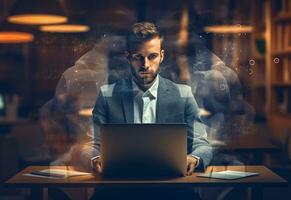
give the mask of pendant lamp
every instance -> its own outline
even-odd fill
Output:
[[[11,23],[27,25],[34,25],[53,24],[64,23],[68,21],[68,18],[64,15],[63,10],[58,0],[18,0],[13,6],[9,16],[8,17],[8,21]]]

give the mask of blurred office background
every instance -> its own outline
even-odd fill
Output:
[[[216,153],[213,164],[226,165],[242,164],[255,165],[266,165],[290,181],[291,166],[291,0],[181,0],[139,0],[135,1],[125,0],[90,1],[86,0],[0,0],[0,179],[1,183],[25,167],[31,165],[68,164],[74,163],[74,155],[92,134],[91,113],[99,87],[103,84],[113,82],[121,77],[127,77],[130,72],[124,54],[125,49],[124,36],[132,24],[138,21],[148,21],[156,23],[165,35],[165,44],[166,58],[162,65],[161,74],[176,82],[190,85],[199,105],[210,141]],[[30,192],[23,190],[11,190],[0,188],[0,199],[27,199]],[[265,190],[265,198],[279,198],[288,195],[290,188]],[[85,199],[82,191],[72,192],[67,195],[77,199]]]

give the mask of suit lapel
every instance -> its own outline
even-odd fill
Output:
[[[156,123],[165,123],[166,118],[168,114],[168,110],[167,110],[169,102],[169,90],[167,85],[164,79],[160,76],[159,82],[158,93],[157,103],[156,110]]]
[[[134,123],[134,119],[133,104],[133,97],[132,84],[130,79],[126,79],[124,88],[120,91],[122,91],[122,101],[123,111],[126,124],[127,123]]]

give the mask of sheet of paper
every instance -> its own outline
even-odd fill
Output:
[[[196,176],[199,177],[212,178],[228,180],[238,179],[247,177],[259,175],[259,173],[249,172],[235,171],[229,170],[225,170],[227,171],[214,172],[210,173],[206,173],[198,175]]]
[[[35,177],[42,178],[55,179],[61,179],[59,177],[47,176],[41,175],[37,175],[28,173],[26,174],[22,174],[25,176]]]
[[[34,171],[30,173],[24,175],[39,177],[57,178],[66,178],[75,176],[79,176],[90,175],[90,173],[77,171],[72,170],[60,169],[46,169],[44,170]]]

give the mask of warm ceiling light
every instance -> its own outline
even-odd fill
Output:
[[[33,35],[29,33],[19,32],[0,32],[0,43],[8,44],[15,43],[22,43],[29,42],[33,41],[34,37]]]
[[[12,7],[8,17],[8,21],[12,23],[27,25],[44,25],[49,24],[64,23],[68,21],[67,17],[66,17],[59,0],[17,0],[19,1],[15,1],[15,3]]]
[[[61,24],[63,25],[49,25],[41,26],[40,29],[41,31],[46,32],[50,32],[65,33],[82,32],[86,32],[90,29],[89,26],[83,25],[66,24]]]
[[[8,21],[11,23],[29,25],[34,25],[49,24],[64,23],[68,21],[68,18],[63,16],[57,15],[38,14],[24,14],[22,15],[16,15],[10,16],[8,17]]]
[[[248,33],[252,32],[253,28],[252,26],[238,25],[212,25],[214,26],[210,26],[204,27],[204,31],[207,32],[213,33],[228,34],[244,33]]]

